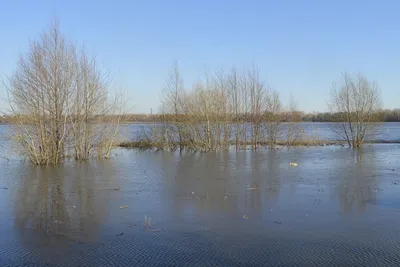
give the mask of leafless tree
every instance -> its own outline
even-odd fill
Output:
[[[228,91],[230,92],[229,97],[230,95],[230,104],[232,108],[232,122],[235,127],[234,131],[235,137],[235,146],[237,150],[239,148],[240,140],[240,132],[241,128],[240,119],[240,87],[239,83],[238,74],[236,68],[233,68],[228,78]]]
[[[56,164],[63,160],[72,150],[76,159],[87,159],[93,148],[105,142],[104,129],[99,131],[95,134],[93,127],[96,117],[105,118],[113,105],[107,104],[107,84],[97,66],[94,58],[89,58],[85,52],[77,53],[75,45],[67,41],[61,33],[57,22],[52,22],[48,30],[31,43],[28,53],[21,56],[16,69],[9,79],[7,88],[8,98],[12,113],[17,118],[18,124],[15,130],[14,139],[22,150],[32,163],[37,165]],[[106,150],[109,155],[109,142]]]
[[[352,78],[349,74],[345,73],[343,76],[343,82],[338,89],[334,84],[331,94],[331,100],[329,104],[331,111],[338,114],[336,123],[333,128],[348,144],[349,146],[358,147],[362,146],[366,136],[373,134],[377,129],[378,125],[376,115],[381,106],[380,92],[375,82],[370,82],[364,75],[360,74]]]
[[[102,132],[95,129],[97,125],[93,123],[95,116],[104,113],[104,108],[107,102],[107,83],[98,67],[97,67],[95,59],[89,59],[86,53],[84,51],[77,64],[76,87],[74,93],[73,91],[72,111],[69,115],[69,120],[71,127],[71,137],[73,140],[73,144],[75,159],[80,160],[86,160],[91,156],[93,149],[95,149],[94,143],[98,137],[97,134]]]
[[[289,107],[287,115],[287,129],[285,134],[286,136],[286,143],[289,147],[295,142],[301,139],[302,139],[304,132],[300,125],[301,120],[301,116],[299,112],[297,110],[297,105],[293,95],[291,95],[290,98]]]
[[[231,102],[229,100],[232,93],[228,85],[229,81],[229,75],[227,75],[220,69],[216,74],[213,81],[213,89],[212,87],[214,97],[213,99],[214,103],[215,115],[216,139],[217,137],[216,143],[220,149],[225,149],[229,147],[231,141],[232,129],[232,115],[233,111]]]
[[[250,69],[239,73],[233,68],[229,74],[219,70],[213,73],[208,72],[198,81],[194,85],[191,91],[185,91],[180,85],[180,75],[176,64],[164,93],[162,102],[164,123],[161,131],[159,126],[153,128],[151,134],[147,134],[146,142],[139,143],[140,146],[147,146],[152,139],[157,147],[162,147],[159,142],[168,144],[168,148],[175,148],[179,145],[181,152],[183,147],[199,151],[211,151],[227,149],[233,144],[238,147],[250,145],[255,150],[261,145],[266,143],[268,137],[268,143],[271,147],[275,145],[280,132],[280,125],[282,121],[282,109],[278,92],[268,88],[260,77],[258,68],[254,66]]]
[[[183,114],[182,106],[183,106],[182,100],[184,89],[183,80],[180,73],[177,60],[176,62],[175,60],[173,68],[168,78],[167,82],[166,87],[163,93],[162,104],[162,113],[167,114],[173,114],[172,121],[173,122],[165,120],[164,128],[165,140],[167,140],[168,132],[172,132],[176,133],[178,139],[179,149],[181,153],[183,150],[184,138],[183,134],[184,129],[182,123],[180,119]]]
[[[274,90],[269,90],[271,91],[267,91],[266,98],[266,104],[264,113],[265,121],[265,126],[267,137],[267,142],[269,147],[272,148],[274,147],[277,141],[280,134],[280,127],[283,119],[282,116],[282,106],[278,92]]]
[[[240,149],[243,144],[247,144],[248,129],[249,117],[250,110],[249,103],[250,103],[249,98],[250,95],[248,89],[249,88],[248,83],[249,78],[247,71],[239,71],[235,68],[233,68],[228,76],[227,83],[229,95],[231,112],[231,124],[233,128],[234,132],[234,144],[236,149]]]
[[[97,134],[93,140],[92,147],[95,146],[95,153],[91,154],[95,157],[100,158],[109,158],[111,154],[112,149],[116,147],[120,141],[120,127],[121,117],[126,111],[126,99],[123,93],[119,91],[115,92],[113,97],[108,97],[106,102],[103,102],[103,106],[102,110],[99,115],[94,117],[94,121],[96,128]]]
[[[75,60],[75,47],[67,43],[59,31],[58,24],[53,23],[47,32],[31,43],[29,52],[21,57],[16,70],[10,78],[10,85],[8,89],[10,105],[14,115],[18,116],[19,126],[14,138],[21,146],[23,150],[34,164],[40,164],[57,163],[64,157],[66,140],[68,131],[66,115],[70,112],[70,99],[75,86],[76,65]]]
[[[253,66],[253,67],[247,74],[247,87],[249,91],[250,99],[250,119],[252,127],[251,128],[252,142],[251,142],[253,150],[256,150],[262,138],[263,131],[262,127],[263,125],[264,117],[267,106],[267,91],[264,84],[259,76],[259,72],[257,68]]]

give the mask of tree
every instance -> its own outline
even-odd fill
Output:
[[[163,113],[173,115],[172,122],[165,122],[164,129],[167,133],[169,130],[176,134],[178,138],[179,149],[181,153],[183,149],[184,137],[184,129],[179,119],[183,114],[183,105],[182,101],[184,90],[183,80],[180,73],[178,64],[175,60],[173,68],[169,75],[166,86],[163,93],[162,103],[162,107]],[[171,125],[167,125],[167,123],[172,124],[176,127],[168,127]]]
[[[15,130],[14,140],[33,164],[39,165],[56,164],[63,160],[69,153],[73,153],[76,159],[87,159],[95,148],[102,148],[101,156],[107,157],[110,149],[110,134],[105,134],[105,127],[94,128],[95,122],[105,118],[116,107],[121,107],[122,103],[109,103],[107,85],[103,75],[97,67],[95,58],[89,58],[84,50],[79,54],[75,45],[67,41],[61,33],[57,22],[52,22],[48,30],[30,44],[28,53],[21,56],[16,69],[9,79],[7,89],[12,115],[17,118],[18,124]]]
[[[287,130],[285,136],[286,138],[286,142],[287,146],[290,146],[295,142],[301,139],[304,133],[304,130],[302,129],[300,124],[301,120],[301,115],[299,111],[298,113],[297,106],[297,105],[293,95],[291,94],[290,98],[289,107],[286,120],[288,122],[287,126]]]
[[[248,72],[247,81],[247,87],[249,91],[250,99],[250,114],[252,141],[252,149],[256,151],[262,138],[263,130],[262,128],[266,113],[268,108],[270,107],[268,102],[270,99],[269,95],[264,83],[261,79],[259,75],[259,70],[253,64],[253,68]]]
[[[362,74],[352,77],[346,73],[343,76],[343,82],[338,89],[334,84],[331,94],[331,101],[328,103],[332,113],[336,113],[335,119],[335,123],[333,128],[337,134],[343,138],[347,142],[350,147],[358,147],[362,146],[366,136],[372,135],[377,129],[379,125],[377,122],[378,119],[376,115],[381,106],[380,92],[376,83],[368,81],[368,79]]]
[[[282,121],[282,107],[280,99],[279,94],[276,90],[272,90],[267,92],[266,100],[265,115],[265,127],[267,135],[268,146],[272,148],[274,147],[280,134],[280,128]]]

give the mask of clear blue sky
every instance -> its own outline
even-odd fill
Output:
[[[385,108],[400,108],[400,1],[364,1],[350,0],[345,1],[301,0],[258,1],[212,0],[196,1],[192,0],[136,1],[19,1],[3,0],[0,4],[0,75],[8,74],[14,69],[19,53],[26,51],[29,41],[43,31],[54,17],[58,17],[64,34],[70,39],[78,43],[84,43],[113,75],[115,84],[127,91],[134,112],[149,112],[158,108],[160,92],[174,60],[178,60],[187,86],[202,74],[206,67],[211,69],[249,66],[253,62],[259,66],[261,73],[271,87],[280,91],[282,100],[287,101],[291,92],[295,95],[299,109],[309,112],[325,110],[332,82],[340,78],[342,72],[362,72],[369,78],[379,83]],[[4,93],[4,89],[0,87],[0,94]]]

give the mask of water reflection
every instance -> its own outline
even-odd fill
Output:
[[[269,202],[277,202],[280,190],[280,164],[277,152],[267,152],[257,153],[249,151],[230,151],[226,152],[201,154],[194,154],[181,156],[174,162],[175,166],[175,172],[168,172],[174,178],[172,190],[175,196],[171,205],[177,216],[187,219],[194,219],[200,216],[241,216],[245,213],[251,212],[260,215],[269,206]]]
[[[369,204],[375,202],[380,191],[383,161],[376,161],[376,151],[372,146],[360,150],[316,148],[281,150],[245,151],[233,151],[213,153],[197,153],[184,155],[164,153],[137,153],[131,152],[111,160],[77,164],[67,164],[56,167],[25,167],[14,197],[15,227],[22,237],[27,233],[35,232],[50,237],[66,238],[77,241],[94,239],[111,227],[126,227],[111,233],[114,237],[129,225],[142,223],[144,214],[151,216],[156,224],[165,222],[186,224],[192,222],[197,224],[209,220],[224,218],[237,218],[242,219],[243,215],[270,220],[285,215],[288,220],[315,213],[322,212],[336,214],[339,209],[344,213],[365,212]],[[299,162],[298,167],[290,167],[288,162]],[[120,209],[124,204],[130,208]]]
[[[108,199],[107,195],[109,191],[118,190],[117,182],[112,176],[108,176],[112,171],[111,161],[99,161],[101,162],[86,164],[88,163],[67,164],[54,167],[40,167],[26,166],[23,170],[19,186],[15,196],[15,227],[20,233],[23,238],[25,234],[38,233],[43,239],[56,237],[63,239],[68,239],[78,241],[89,240],[96,237],[101,229],[101,226],[107,213]],[[101,174],[107,177],[104,181],[98,174]]]
[[[375,150],[371,147],[365,148],[353,149],[349,151],[346,158],[348,162],[345,166],[338,166],[339,173],[337,175],[340,180],[338,185],[337,190],[341,211],[345,213],[356,212],[363,212],[367,209],[368,204],[375,201],[380,190],[379,185],[379,176],[377,172]]]
[[[381,189],[379,188],[381,181],[379,171],[376,165],[376,154],[373,146],[362,149],[345,149],[329,150],[325,148],[313,149],[300,149],[253,152],[249,151],[197,154],[182,156],[175,162],[174,185],[173,191],[177,197],[172,205],[178,215],[193,217],[203,214],[217,214],[238,215],[252,212],[257,215],[264,216],[266,211],[278,205],[283,209],[294,211],[304,210],[308,213],[322,207],[314,205],[322,203],[331,210],[335,205],[344,213],[357,212],[364,212],[369,204],[375,202]],[[329,191],[324,191],[332,185],[334,189],[334,196],[337,200],[336,204],[329,200]],[[293,169],[288,166],[290,161],[299,162],[299,166]]]

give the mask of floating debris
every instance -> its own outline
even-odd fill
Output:
[[[246,191],[258,190],[261,188],[249,187],[251,188],[247,188]]]
[[[117,234],[116,237],[118,237],[124,235],[124,233],[119,233],[121,234]]]
[[[146,215],[144,215],[144,225],[147,226],[152,227],[152,221],[151,217],[149,217]]]
[[[124,209],[129,207],[128,206],[120,206],[120,209]]]
[[[162,230],[160,229],[149,229],[145,231],[152,232],[158,232]]]
[[[225,196],[224,195],[224,199],[227,199],[229,197]]]
[[[273,221],[273,223],[278,224],[282,224],[282,221],[278,220],[280,221]]]
[[[296,163],[290,163],[288,164],[292,167],[298,166],[298,164]]]
[[[248,216],[247,215],[243,215],[243,219],[248,219]]]
[[[7,190],[9,189],[6,187],[0,187],[0,189]]]

